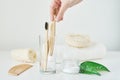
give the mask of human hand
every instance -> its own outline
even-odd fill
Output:
[[[64,19],[63,18],[63,17],[66,10],[71,7],[81,2],[83,0],[52,0],[52,2],[50,8],[50,17],[53,22],[54,19],[58,22]],[[55,16],[57,17],[54,17]]]

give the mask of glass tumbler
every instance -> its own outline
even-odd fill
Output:
[[[39,64],[40,68],[39,66],[40,70],[40,72],[43,73],[56,73],[56,57],[54,53],[52,53],[52,56],[49,51],[49,47],[47,45],[46,47],[46,42],[44,37],[40,35],[39,38],[39,46],[40,50],[39,48],[40,55]],[[45,51],[47,50],[47,52]],[[46,48],[47,46],[47,49]]]

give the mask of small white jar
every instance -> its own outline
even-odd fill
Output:
[[[79,62],[76,60],[64,60],[63,63],[63,67],[62,71],[65,73],[75,74],[79,73],[80,68],[79,67]]]

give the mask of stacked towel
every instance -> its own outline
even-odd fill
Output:
[[[81,61],[82,60],[86,60],[99,59],[104,58],[106,54],[106,48],[103,44],[99,43],[92,43],[89,47],[83,48],[77,48],[68,46],[68,45],[57,47],[57,56],[58,54],[57,58],[58,56],[57,61],[60,62],[62,58],[62,60],[65,59],[63,60],[67,59],[80,60]]]

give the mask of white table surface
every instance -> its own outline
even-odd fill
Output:
[[[115,51],[107,52],[107,54],[105,58],[103,59],[97,60],[93,60],[100,63],[108,67],[111,72],[102,73],[101,72],[102,76],[91,75],[81,74],[66,74],[62,72],[57,69],[58,70],[56,74],[52,74],[46,75],[44,73],[44,75],[39,72],[39,64],[37,63],[34,64],[34,66],[20,75],[18,76],[13,76],[8,74],[8,70],[13,66],[17,64],[19,63],[17,63],[11,59],[10,52],[8,51],[0,51],[0,80],[120,80],[120,51]]]

